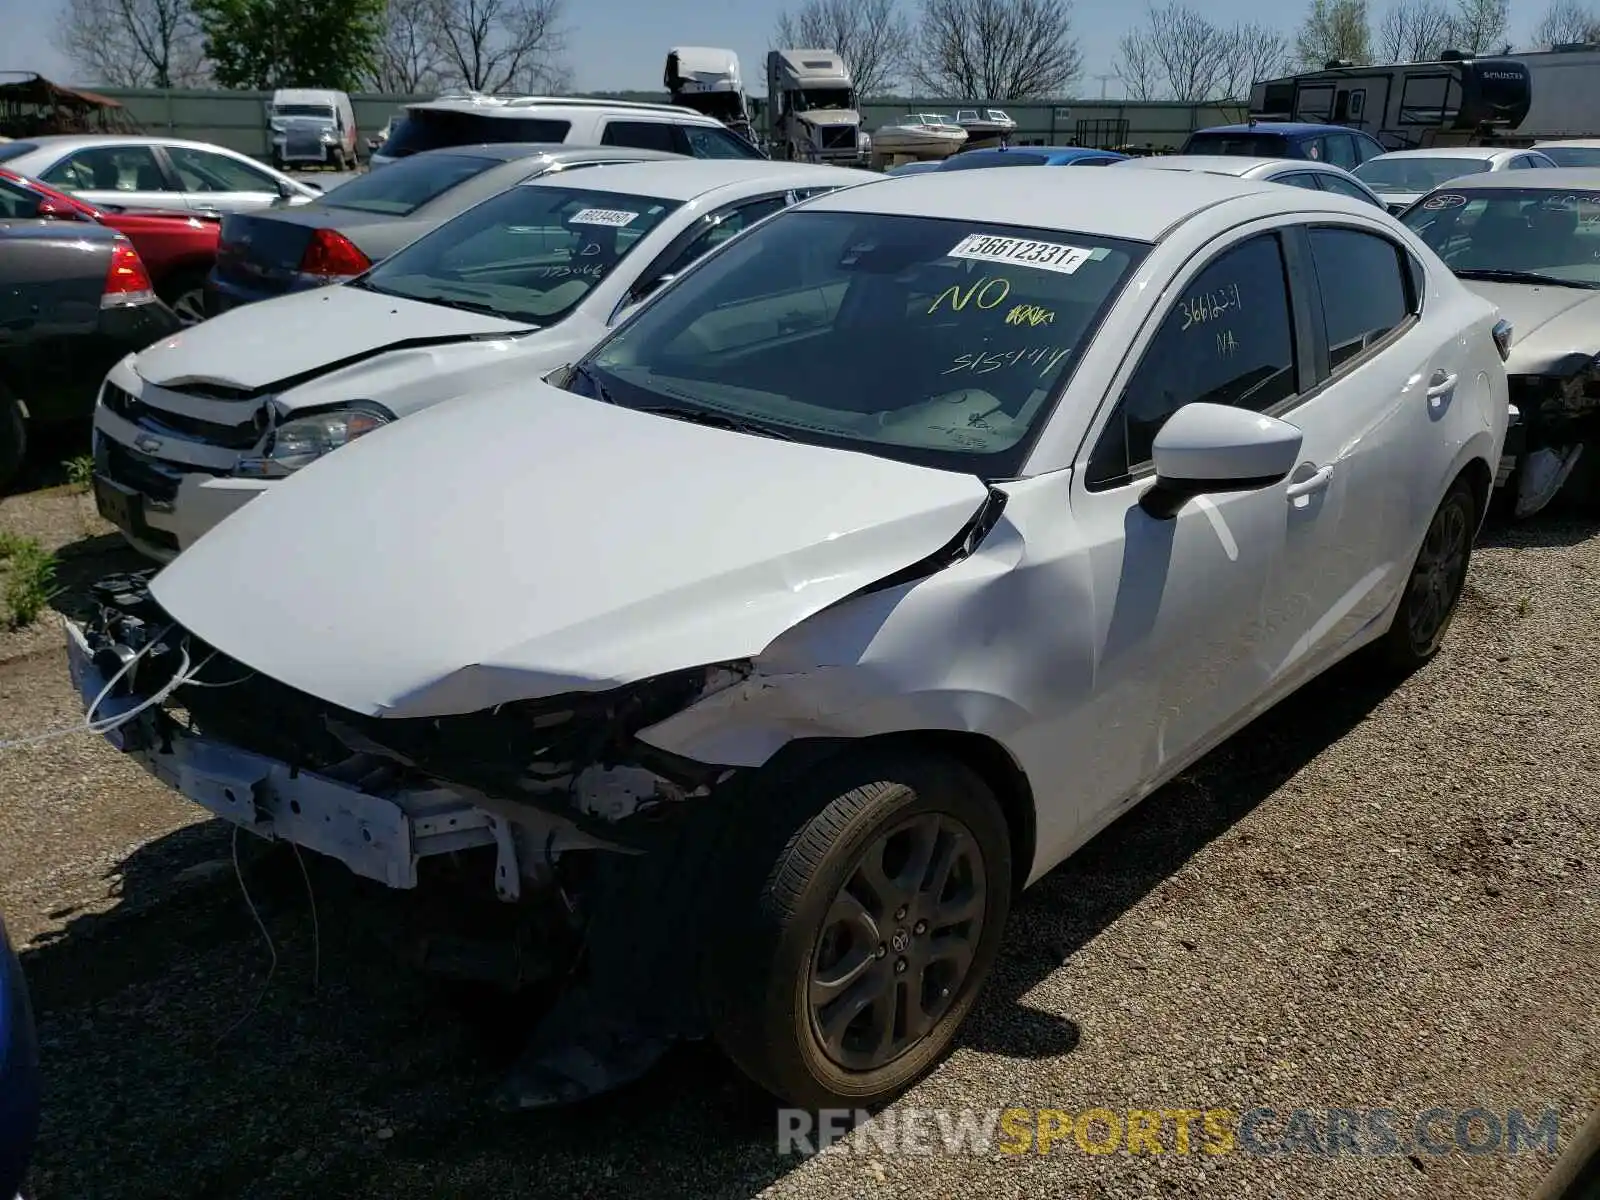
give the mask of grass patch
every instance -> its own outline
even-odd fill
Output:
[[[80,455],[63,462],[70,486],[79,491],[87,491],[91,485],[94,472],[94,461],[90,455]]]
[[[12,628],[20,628],[32,623],[48,606],[50,602],[61,590],[56,583],[57,558],[35,539],[18,537],[11,534],[0,534],[0,558],[5,565],[3,596],[7,617]]]

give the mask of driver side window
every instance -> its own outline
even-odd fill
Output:
[[[1089,459],[1085,479],[1090,490],[1122,486],[1150,465],[1154,438],[1169,417],[1186,403],[1205,402],[1265,411],[1292,397],[1297,391],[1295,343],[1285,265],[1277,234],[1257,235],[1225,251],[1184,285],[1143,356]]]

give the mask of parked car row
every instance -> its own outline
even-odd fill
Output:
[[[765,1088],[801,1107],[861,1107],[893,1097],[938,1061],[980,993],[1015,897],[1142,798],[1308,679],[1359,653],[1374,670],[1406,673],[1435,657],[1449,627],[1498,478],[1539,473],[1505,457],[1511,428],[1556,456],[1594,436],[1583,414],[1600,345],[1581,245],[1600,173],[1511,170],[1453,182],[1396,219],[1362,189],[1326,188],[1318,164],[1215,160],[1126,169],[999,176],[974,168],[901,177],[790,163],[517,159],[485,153],[511,182],[346,280],[233,308],[112,366],[95,413],[96,490],[104,511],[162,570],[103,581],[101,614],[67,627],[74,683],[113,743],[215,816],[326,855],[394,888],[431,887],[446,855],[527,919],[524,943],[566,993],[536,1024],[504,1098],[518,1108],[577,1100],[641,1074],[677,1039],[709,1036]],[[271,236],[365,235],[327,203],[328,217],[252,215]],[[1550,245],[1500,237],[1515,219]]]

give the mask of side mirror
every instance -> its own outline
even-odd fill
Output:
[[[1189,500],[1199,495],[1251,491],[1280,483],[1296,467],[1304,436],[1298,428],[1270,416],[1235,407],[1205,403],[1193,403],[1179,408],[1162,427],[1152,446],[1157,481],[1139,498],[1144,512],[1157,519],[1172,519]]]
[[[80,221],[86,219],[85,215],[78,210],[59,204],[55,201],[43,198],[39,203],[36,213],[37,218],[73,221]]]

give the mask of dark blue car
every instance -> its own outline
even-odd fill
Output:
[[[1080,147],[1020,146],[992,148],[959,152],[937,165],[939,170],[948,171],[994,167],[1040,166],[1105,166],[1128,157],[1116,152]]]
[[[0,1197],[9,1198],[19,1194],[38,1127],[39,1111],[39,1085],[37,1049],[31,1009],[21,967],[0,918]]]
[[[1352,170],[1369,159],[1386,152],[1382,144],[1361,130],[1320,123],[1276,122],[1255,122],[1209,128],[1193,132],[1179,153],[1183,155],[1215,155],[1313,160]]]

